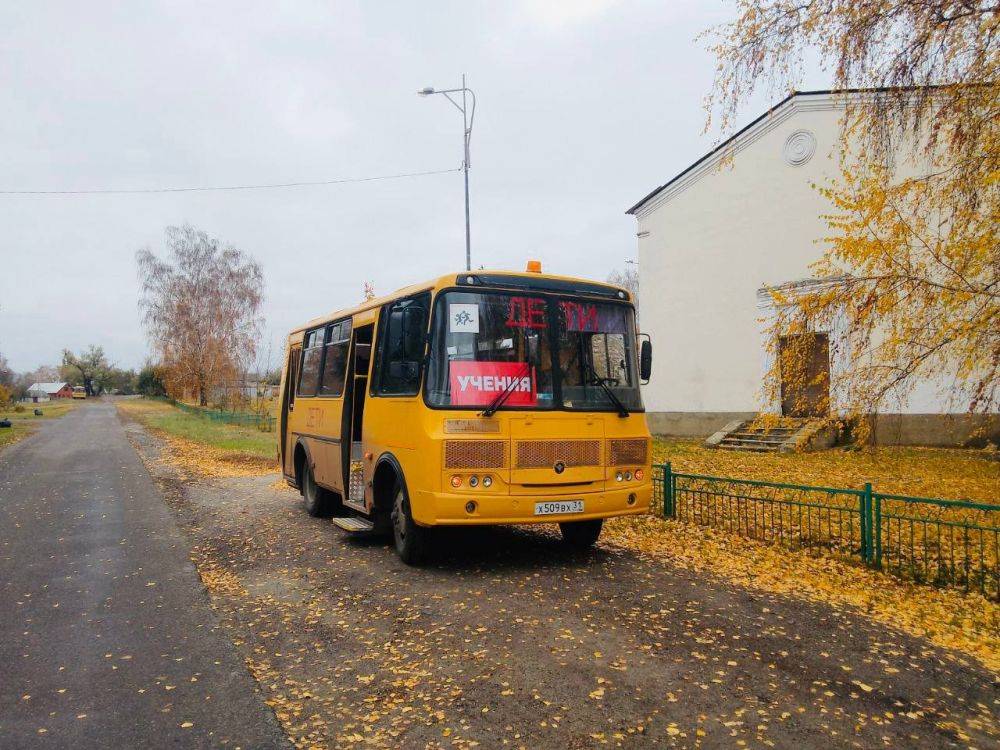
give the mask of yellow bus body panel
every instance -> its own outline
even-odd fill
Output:
[[[644,412],[634,412],[624,419],[614,412],[500,410],[488,420],[479,416],[480,409],[436,409],[425,406],[422,395],[383,397],[367,394],[365,398],[361,446],[367,511],[373,510],[372,479],[379,461],[390,456],[401,466],[414,520],[423,526],[549,523],[648,513],[652,496],[651,441]],[[319,484],[346,496],[343,479],[341,431],[344,397],[296,396],[292,411],[279,411],[279,455],[286,478],[297,485],[293,461],[296,445],[304,445]],[[411,286],[383,298],[313,320],[289,334],[282,377],[281,398],[297,384],[289,380],[289,364],[301,350],[304,331],[351,316],[355,330],[376,320],[383,304],[420,292],[455,287],[456,273],[428,283]],[[620,440],[645,441],[642,462],[613,465],[611,442]],[[543,457],[553,443],[582,457],[577,466],[569,462],[558,476],[531,451]],[[559,515],[535,515],[535,502],[583,500],[584,512]],[[473,464],[494,451],[491,466],[448,466],[445,452],[458,441],[471,441],[457,450]],[[615,481],[619,471],[632,474],[631,481]],[[495,459],[498,440],[502,446],[502,462]],[[481,480],[488,475],[493,484],[486,489]],[[462,480],[459,488],[452,487],[452,476]],[[479,480],[475,489],[468,484],[473,475]],[[633,478],[637,469],[643,473],[641,481]]]

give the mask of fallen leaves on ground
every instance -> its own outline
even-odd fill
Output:
[[[180,493],[170,504],[195,544],[191,555],[223,624],[289,738],[298,747],[633,746],[660,743],[767,746],[807,732],[825,732],[861,747],[876,744],[879,738],[932,745],[947,733],[985,745],[996,735],[988,699],[989,673],[958,652],[941,652],[926,641],[914,643],[898,629],[870,624],[856,612],[863,604],[803,592],[802,580],[819,590],[843,585],[840,579],[863,574],[872,589],[898,584],[843,563],[843,568],[706,530],[649,518],[609,522],[602,551],[575,555],[562,548],[555,526],[454,532],[443,536],[437,560],[421,571],[402,566],[382,541],[345,537],[302,513],[291,489],[267,477],[197,482],[170,458],[180,445],[149,449],[171,465],[151,467],[168,479],[185,472],[188,482],[163,482],[167,492]],[[770,589],[785,596],[749,596],[769,574],[784,581]],[[891,604],[876,601],[871,616],[877,622]],[[956,686],[974,686],[971,700],[956,697]],[[834,609],[805,603],[807,597],[831,602]],[[816,578],[809,565],[826,567],[827,579]],[[954,644],[938,633],[936,643]]]
[[[253,476],[274,472],[277,468],[276,462],[251,454],[237,452],[205,445],[171,435],[152,428],[148,428],[165,442],[167,450],[163,460],[179,469],[183,473],[192,474],[198,477],[230,477]]]
[[[791,594],[815,601],[856,608],[874,620],[926,638],[937,645],[955,649],[975,657],[991,670],[1000,674],[1000,605],[977,594],[910,584],[820,551],[793,550],[763,544],[714,529],[651,517],[618,518],[605,524],[602,543],[620,546],[694,570],[710,573],[734,584],[780,594]]]

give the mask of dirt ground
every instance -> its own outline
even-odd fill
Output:
[[[282,486],[275,476],[180,480],[176,466],[158,462],[160,443],[132,422],[126,426],[190,539],[193,558],[224,628],[242,654],[289,737],[300,747],[354,746],[580,748],[610,746],[735,747],[995,747],[1000,739],[1000,682],[978,663],[850,611],[789,596],[762,593],[606,543],[584,555],[566,551],[551,528],[462,530],[438,534],[434,559],[421,570],[403,566],[385,539],[354,539],[301,511],[299,495]]]

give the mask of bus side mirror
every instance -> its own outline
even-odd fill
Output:
[[[648,383],[651,377],[652,357],[652,351],[651,342],[648,336],[642,340],[640,347],[639,367],[640,371],[640,381],[644,384]]]

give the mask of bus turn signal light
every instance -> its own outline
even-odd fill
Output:
[[[458,475],[453,475],[451,478],[451,483],[452,487],[459,488],[462,484],[462,477]]]
[[[531,273],[542,273],[542,263],[538,260],[528,260],[526,268],[526,272]]]

